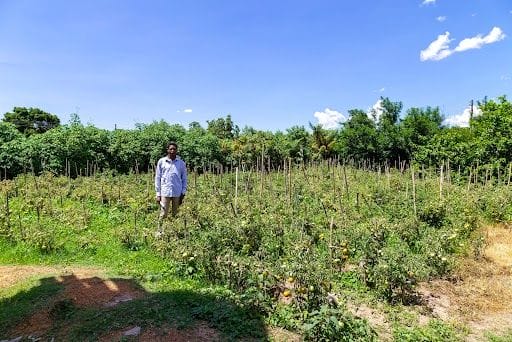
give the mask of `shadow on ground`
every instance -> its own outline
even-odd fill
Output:
[[[212,295],[183,290],[152,293],[148,292],[134,280],[124,279],[105,279],[72,274],[70,275],[41,278],[36,286],[18,292],[13,296],[0,300],[0,340],[32,340],[36,338],[43,340],[117,341],[121,340],[154,341],[208,341],[245,340],[268,340],[264,323],[258,314],[240,306],[229,300]]]

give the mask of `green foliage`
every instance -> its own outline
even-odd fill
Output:
[[[22,133],[28,136],[37,133],[43,133],[60,125],[60,119],[55,115],[45,112],[38,108],[14,107],[13,111],[5,113],[2,121],[11,123]]]
[[[343,128],[340,133],[338,149],[345,158],[359,160],[377,160],[380,158],[377,137],[378,135],[375,122],[369,118],[365,112],[360,110],[349,110],[350,117],[348,121],[343,124]]]
[[[428,325],[419,328],[401,327],[395,329],[394,334],[395,341],[406,341],[415,342],[419,341],[426,342],[462,341],[464,341],[464,333],[457,329],[441,321],[433,319],[429,321]]]
[[[334,155],[335,136],[334,132],[324,129],[323,129],[321,125],[313,125],[309,124],[312,130],[311,139],[311,146],[314,158],[320,159],[324,159],[335,156]]]
[[[228,114],[225,119],[223,118],[219,118],[212,120],[207,120],[207,131],[215,136],[220,139],[233,139],[238,137],[240,130],[238,126],[234,124],[231,118],[231,115]]]
[[[308,315],[303,327],[305,340],[308,341],[377,341],[377,337],[374,331],[369,327],[368,323],[351,315],[344,308],[338,307],[331,307],[327,305],[322,305],[319,309],[312,312]]]
[[[22,172],[25,165],[26,166],[27,140],[24,135],[19,132],[13,124],[6,122],[0,122],[0,178],[11,178]]]
[[[470,128],[474,131],[476,150],[476,158],[483,164],[492,163],[496,161],[503,163],[502,166],[505,166],[507,162],[512,160],[512,104],[507,100],[505,96],[501,96],[497,101],[488,101],[480,105],[481,115],[474,117],[470,124]]]
[[[512,341],[512,329],[507,329],[509,330],[505,333],[500,335],[491,333],[486,334],[486,336],[489,342],[508,342]]]
[[[408,109],[406,115],[400,123],[401,130],[404,137],[405,143],[408,151],[407,158],[410,159],[419,148],[428,144],[429,140],[441,130],[443,120],[438,107],[434,108],[429,107],[425,108],[412,108]]]

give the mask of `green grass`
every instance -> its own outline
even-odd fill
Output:
[[[112,308],[89,308],[76,307],[71,300],[57,299],[64,286],[54,277],[46,277],[38,280],[32,279],[0,292],[0,338],[12,338],[17,336],[7,336],[7,331],[34,313],[43,310],[50,312],[51,325],[45,337],[49,339],[55,337],[73,340],[95,340],[105,333],[137,325],[144,329],[156,327],[182,329],[191,327],[199,321],[204,322],[218,331],[223,340],[235,340],[241,338],[266,339],[266,329],[261,316],[247,308],[244,308],[229,298],[226,292],[221,289],[205,290],[204,285],[176,279],[167,279],[147,284],[148,288],[153,287],[152,291],[147,290],[144,298],[121,303]],[[140,287],[139,283],[133,280],[132,287]],[[111,278],[115,283],[115,278]]]
[[[0,290],[0,337],[5,338],[9,336],[2,336],[9,328],[14,326],[34,312],[43,309],[48,301],[60,292],[64,288],[53,278],[44,278],[42,279],[32,279],[25,282],[9,288]]]

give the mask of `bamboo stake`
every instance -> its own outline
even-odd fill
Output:
[[[509,164],[509,168],[507,185],[510,185],[511,178],[512,168],[512,162],[510,163]]]
[[[411,170],[412,184],[412,190],[413,204],[414,216],[417,217],[416,199],[416,195],[415,178],[415,174],[414,167],[411,163],[410,170]]]
[[[234,207],[235,215],[237,215],[237,207],[238,189],[238,167],[236,167],[235,170],[235,198],[234,203],[235,201]]]
[[[439,197],[441,201],[443,198],[442,192],[443,190],[443,182],[444,174],[443,176],[444,163],[442,163],[441,166],[440,172],[439,189]]]
[[[9,194],[7,190],[6,195],[6,222],[8,230],[10,230],[10,215],[9,198]]]

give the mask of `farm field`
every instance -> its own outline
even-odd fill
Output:
[[[0,339],[28,338],[88,340],[230,340],[453,341],[475,340],[504,341],[512,339],[512,308],[506,300],[512,293],[512,233],[509,226],[512,215],[512,193],[509,174],[497,176],[483,169],[473,174],[470,180],[455,172],[427,170],[421,167],[373,170],[328,162],[305,165],[283,164],[275,170],[242,168],[189,174],[189,190],[177,218],[165,221],[163,235],[155,237],[158,209],[154,199],[153,174],[115,175],[101,172],[87,177],[68,178],[47,173],[37,177],[27,173],[1,182],[0,199],[0,264]]]

